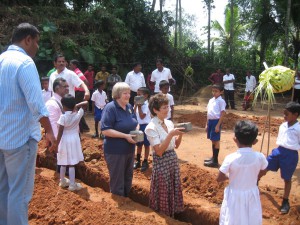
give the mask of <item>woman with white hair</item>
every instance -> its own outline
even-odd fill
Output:
[[[136,142],[132,139],[132,135],[128,134],[132,131],[137,129],[138,123],[132,107],[129,103],[130,95],[130,86],[124,82],[120,82],[113,85],[112,94],[113,101],[107,104],[103,110],[101,122],[101,128],[102,132],[105,136],[104,143],[104,155],[110,175],[110,189],[111,193],[122,196],[127,197],[130,191],[132,184],[135,147]]]

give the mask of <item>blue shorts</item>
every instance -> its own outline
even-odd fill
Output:
[[[139,142],[135,145],[140,146],[144,146],[142,145],[146,146],[150,146],[150,144],[144,131],[145,131],[145,129],[148,124],[140,124],[139,127],[140,125],[140,130],[144,132],[144,141],[140,142]]]
[[[95,105],[94,110],[95,110],[94,115],[94,119],[97,123],[98,122],[100,121],[102,116],[102,111],[104,110],[97,108]]]
[[[220,141],[221,131],[221,127],[220,125],[220,130],[217,134],[215,131],[215,128],[219,121],[219,119],[216,119],[212,120],[208,120],[207,131],[207,138],[211,140],[212,141]]]
[[[298,151],[292,150],[280,146],[272,150],[272,152],[267,158],[268,163],[267,170],[276,171],[280,168],[281,174],[281,178],[287,181],[290,181],[298,163]]]

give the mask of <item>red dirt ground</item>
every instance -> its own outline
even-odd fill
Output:
[[[204,128],[206,120],[205,105],[181,105],[175,107],[175,121],[180,122],[192,122],[194,130],[184,135],[182,144],[177,151],[181,168],[181,177],[184,195],[185,211],[176,217],[177,221],[154,212],[147,207],[151,172],[151,156],[150,160],[150,169],[146,172],[135,171],[132,191],[130,195],[130,199],[114,196],[108,193],[108,171],[103,156],[101,140],[91,139],[92,132],[82,135],[82,144],[86,162],[79,165],[76,172],[80,182],[86,184],[83,190],[73,193],[58,187],[58,179],[53,170],[49,170],[42,167],[54,169],[55,161],[52,154],[45,151],[45,142],[40,142],[35,189],[29,212],[30,224],[129,224],[186,224],[185,222],[193,224],[218,224],[218,215],[223,196],[223,190],[227,183],[216,183],[217,170],[203,167],[203,159],[210,155],[211,144],[206,138]],[[272,224],[300,224],[300,167],[299,164],[293,178],[293,185],[290,199],[291,209],[289,215],[281,215],[278,210],[280,206],[283,189],[283,184],[278,173],[268,173],[260,182],[261,197],[263,210],[263,224],[267,225]],[[256,109],[252,112],[229,111],[224,121],[221,139],[221,151],[220,155],[221,163],[227,154],[237,149],[232,139],[233,135],[232,129],[236,121],[242,119],[254,120],[258,125],[262,135],[265,122],[266,110]],[[270,145],[270,149],[276,146],[275,141],[279,126],[282,122],[282,109],[272,110]],[[266,136],[262,152],[267,154],[267,134]],[[87,115],[88,123],[93,127],[93,119],[92,115]],[[262,139],[260,134],[258,144],[255,149],[259,151]]]

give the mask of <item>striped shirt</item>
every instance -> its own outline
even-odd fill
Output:
[[[28,140],[32,138],[38,141],[41,139],[41,134],[39,120],[43,117],[48,116],[48,112],[43,101],[42,92],[37,69],[33,61],[22,48],[15,45],[11,45],[6,52],[0,55],[0,100],[1,104],[0,109],[0,149],[5,150],[10,150],[15,149],[25,144]]]

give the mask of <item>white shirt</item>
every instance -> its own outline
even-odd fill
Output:
[[[141,119],[139,115],[139,110],[138,112],[139,108],[137,106],[136,110],[135,114],[136,113],[137,120],[139,124],[149,124],[151,120],[151,115],[148,105],[148,101],[147,99],[141,107],[141,110],[143,114],[145,114],[147,115],[143,118],[145,119]]]
[[[48,91],[50,90],[46,91],[44,88],[42,91],[42,92],[44,103],[46,103],[52,96],[52,91]]]
[[[299,79],[297,75],[295,78],[295,82],[294,87],[296,89],[300,89],[300,77]]]
[[[174,106],[175,105],[173,96],[171,94],[167,93],[166,95],[169,101],[169,110],[167,118],[168,119],[172,118],[171,117],[171,106]]]
[[[145,79],[143,73],[139,72],[140,73],[134,73],[136,72],[132,71],[127,74],[125,81],[130,87],[131,91],[137,92],[137,90],[141,87],[146,87]]]
[[[222,111],[225,111],[226,105],[225,101],[223,100],[221,96],[220,96],[217,98],[214,97],[210,99],[208,104],[207,107],[207,118],[210,119],[219,119]]]
[[[299,122],[295,123],[293,126],[289,127],[287,122],[285,122],[281,124],[279,128],[279,131],[276,143],[279,146],[292,150],[300,150],[300,126]]]
[[[163,70],[161,72],[157,69],[156,69],[152,72],[150,81],[153,82],[155,82],[155,87],[154,92],[156,92],[156,93],[160,91],[159,85],[160,81],[165,80],[169,82],[169,79],[172,79],[172,77],[170,69],[163,67]]]
[[[252,75],[249,76],[251,77],[246,76],[246,85],[245,92],[249,92],[247,91],[253,92],[253,91],[256,86],[256,78]]]
[[[55,93],[53,93],[53,95],[46,103],[46,107],[49,113],[49,118],[50,122],[53,132],[54,136],[57,137],[58,131],[58,127],[57,122],[62,114],[62,110],[61,99],[62,97]]]
[[[223,77],[223,82],[226,81],[231,80],[235,80],[235,78],[233,74],[228,74],[230,75],[225,74]],[[228,83],[224,84],[224,89],[227,90],[234,90],[234,86],[233,81],[232,83]]]
[[[70,94],[75,97],[75,87],[77,87],[78,88],[83,82],[76,73],[66,68],[59,74],[58,75],[57,71],[53,72],[50,76],[49,81],[49,90],[52,91],[53,87],[53,83],[57,77],[58,78],[61,77],[66,80],[66,81],[69,86],[69,94]]]
[[[148,141],[149,141],[151,146],[154,146],[159,144],[163,142],[166,138],[169,132],[174,129],[174,125],[172,121],[166,119],[163,121],[159,120],[156,116],[152,118],[150,122],[146,127],[145,129],[145,133],[147,136]],[[173,150],[175,147],[175,137],[173,137],[170,142],[166,150]],[[166,125],[168,132],[165,131],[161,124],[163,123]]]
[[[102,93],[101,93],[97,90],[92,94],[91,101],[94,101],[95,105],[98,109],[102,109],[104,108],[106,104],[107,96],[105,92],[105,91],[102,90]]]

